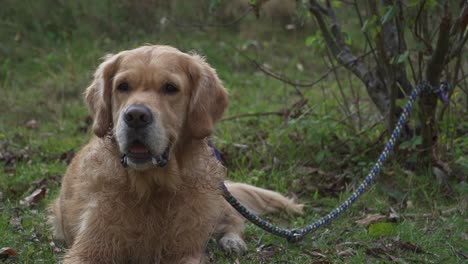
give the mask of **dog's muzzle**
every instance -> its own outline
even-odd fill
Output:
[[[123,114],[122,118],[124,122],[123,136],[124,140],[121,139],[125,147],[121,148],[122,153],[121,158],[121,162],[124,167],[132,167],[132,165],[141,168],[148,166],[164,167],[168,163],[170,148],[168,145],[160,155],[154,155],[154,153],[161,153],[154,148],[154,144],[163,143],[154,140],[154,129],[156,121],[151,110],[146,106],[142,104],[135,104],[128,107]]]

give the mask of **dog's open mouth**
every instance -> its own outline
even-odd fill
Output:
[[[144,144],[139,141],[134,141],[128,148],[127,153],[122,155],[121,161],[124,166],[128,166],[129,158],[132,163],[140,164],[149,163],[155,166],[164,167],[167,163],[169,159],[169,152],[170,150],[169,145],[162,154],[157,156],[153,155],[148,147]]]
[[[152,155],[149,149],[142,143],[138,141],[135,141],[129,146],[127,155],[133,159],[140,160],[147,160],[152,158]]]

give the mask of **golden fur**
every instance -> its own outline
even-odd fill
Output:
[[[59,197],[51,206],[52,212],[50,218],[55,238],[64,239],[70,248],[64,258],[64,263],[202,263],[207,242],[211,236],[217,237],[221,247],[228,252],[242,253],[247,249],[241,237],[243,229],[243,219],[223,200],[219,188],[225,174],[225,169],[214,157],[206,139],[211,133],[214,124],[221,116],[227,106],[227,94],[214,70],[198,55],[183,53],[174,48],[166,46],[146,46],[108,56],[96,71],[93,83],[87,88],[85,97],[94,120],[93,130],[96,135],[78,153],[66,171]],[[125,137],[129,131],[122,120],[122,113],[131,105],[146,105],[156,118],[144,143],[152,153],[161,153],[167,144],[170,148],[170,160],[164,167],[134,165],[124,168],[120,161],[121,152],[126,150]],[[239,183],[227,183],[228,187],[242,202],[259,214],[282,209],[292,212],[301,212],[302,206],[274,192]],[[177,86],[178,92],[170,95],[159,88],[169,81]],[[131,90],[127,92],[118,91],[116,87],[123,81],[130,83]]]

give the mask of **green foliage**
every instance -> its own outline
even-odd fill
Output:
[[[374,15],[370,19],[366,19],[363,24],[361,31],[368,34],[373,38],[375,38],[377,34],[381,32],[381,25],[378,17]]]
[[[384,8],[385,12],[381,18],[380,17],[381,24],[384,24],[391,21],[391,20],[395,18],[395,16],[397,8],[393,5],[392,5]]]
[[[315,51],[320,52],[324,51],[326,47],[325,42],[323,38],[322,33],[319,31],[317,31],[313,34],[306,37],[305,42],[306,46],[308,46],[312,47]]]
[[[395,224],[393,223],[382,222],[378,223],[372,224],[368,227],[369,235],[376,238],[392,236],[396,236],[397,234],[397,229]]]
[[[285,117],[275,115],[233,119],[219,122],[213,140],[225,156],[230,179],[250,183],[298,197],[307,207],[303,216],[274,215],[266,217],[284,227],[299,227],[313,222],[338,205],[365,175],[384,144],[383,127],[374,107],[365,97],[365,89],[354,77],[344,86],[354,86],[357,91],[345,90],[353,115],[347,116],[343,109],[343,100],[333,96],[340,91],[335,79],[328,77],[312,88],[300,88],[305,98],[299,97],[294,89],[257,71],[244,56],[248,56],[295,80],[315,80],[329,68],[319,58],[326,48],[321,34],[298,30],[292,32],[257,22],[240,29],[209,28],[199,31],[191,27],[180,27],[170,23],[162,28],[158,23],[162,17],[182,17],[187,13],[187,23],[201,16],[197,8],[209,9],[206,1],[184,2],[187,8],[170,9],[166,1],[140,1],[138,5],[131,1],[8,1],[3,1],[0,16],[0,26],[0,113],[0,153],[9,153],[18,159],[10,165],[0,158],[0,247],[9,246],[18,250],[18,263],[57,262],[63,255],[65,245],[51,246],[51,234],[46,223],[47,206],[57,194],[60,181],[67,165],[66,154],[76,152],[90,137],[88,114],[82,96],[101,57],[108,53],[136,47],[145,43],[162,43],[175,46],[185,51],[194,50],[204,55],[217,72],[230,92],[230,107],[225,116],[233,116],[250,113],[290,110],[297,101],[305,99],[306,103]],[[290,263],[387,261],[387,256],[379,257],[368,253],[386,239],[394,239],[395,235],[436,254],[432,255],[398,250],[390,254],[409,262],[415,260],[454,263],[461,260],[455,252],[466,248],[463,236],[465,216],[462,209],[447,216],[430,218],[402,218],[398,224],[382,223],[367,229],[357,225],[354,221],[364,218],[368,212],[387,212],[390,206],[402,214],[424,214],[457,206],[467,191],[461,184],[455,185],[453,196],[444,197],[431,178],[410,171],[417,164],[406,161],[421,138],[415,137],[399,146],[404,151],[410,152],[386,167],[377,184],[348,211],[326,228],[317,231],[298,244],[289,244],[285,240],[270,235],[249,224],[245,236],[249,249],[249,254],[238,258],[240,263]],[[443,133],[441,139],[454,163],[466,169],[467,137],[462,135],[468,125],[454,114],[443,121],[443,128],[451,133]],[[32,192],[36,183],[44,180],[48,190],[46,197],[33,207],[22,207],[19,202]],[[223,254],[211,241],[208,252],[214,263],[233,263],[237,259]],[[361,32],[345,26],[346,40],[353,50],[362,44]],[[343,257],[338,249],[342,241],[356,244],[353,255]],[[362,30],[375,35],[381,23],[380,18],[371,18]],[[22,218],[22,229],[15,229],[11,223],[17,211]],[[33,118],[39,122],[38,129],[26,128],[25,123]],[[396,63],[405,61],[410,54],[406,51],[395,59]],[[221,1],[212,0],[211,12],[219,10]],[[340,12],[346,12],[346,4],[341,4]],[[352,17],[349,24],[357,23],[356,18]],[[455,98],[464,98],[457,90]],[[362,115],[360,122],[357,113],[358,108]]]

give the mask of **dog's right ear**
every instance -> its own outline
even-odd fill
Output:
[[[119,61],[120,56],[110,54],[104,57],[104,61],[98,67],[94,75],[94,79],[90,86],[85,90],[85,97],[87,105],[93,119],[93,124],[92,128],[94,133],[99,137],[104,137],[112,125],[112,113],[111,109],[112,89],[112,80],[118,68]]]

